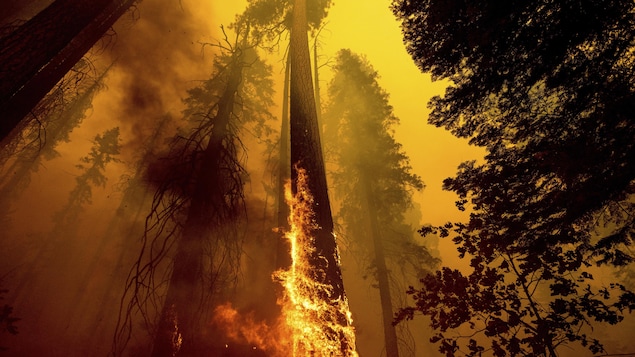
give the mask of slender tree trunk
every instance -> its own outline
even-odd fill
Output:
[[[7,37],[0,38],[0,112],[3,116],[0,120],[0,141],[7,137],[11,132],[29,112],[103,35],[114,23],[136,0],[57,0]]]
[[[280,149],[278,178],[277,187],[277,200],[278,222],[278,227],[284,230],[288,230],[288,224],[289,208],[285,200],[285,182],[290,179],[289,135],[289,91],[290,69],[290,55],[288,55],[286,63],[284,84],[283,89],[282,118],[279,151]],[[277,242],[276,257],[276,269],[286,269],[291,265],[290,246],[287,239],[280,234]]]
[[[377,217],[377,208],[375,204],[371,186],[370,179],[366,174],[360,180],[362,185],[363,193],[366,198],[368,215],[375,256],[375,263],[377,271],[377,278],[380,296],[380,300],[382,311],[386,355],[392,357],[398,357],[399,355],[397,334],[395,328],[392,323],[394,315],[391,296],[390,287],[389,273],[386,262],[381,236],[380,227]]]
[[[294,0],[290,53],[291,58],[290,107],[290,120],[291,162],[297,169],[292,169],[291,178],[293,192],[297,194],[297,185],[298,169],[304,169],[308,175],[308,188],[314,200],[312,207],[317,225],[310,233],[315,239],[315,251],[311,263],[314,268],[314,279],[320,283],[329,285],[333,288],[330,296],[320,297],[326,301],[335,304],[339,301],[345,301],[345,293],[339,263],[339,256],[333,231],[333,222],[327,188],[326,176],[320,140],[319,129],[311,72],[311,64],[307,33],[308,27],[306,15],[306,0]],[[348,326],[347,317],[340,313],[333,322],[344,326]],[[354,349],[354,346],[348,346],[346,338],[340,338],[342,352]]]
[[[224,196],[222,178],[219,170],[224,140],[231,140],[229,133],[229,124],[232,117],[235,97],[242,79],[242,59],[236,58],[232,64],[227,86],[223,95],[219,101],[219,108],[214,120],[214,130],[206,148],[197,179],[196,187],[182,234],[179,240],[167,294],[162,311],[158,328],[154,340],[153,357],[198,356],[203,351],[196,351],[198,324],[197,313],[201,299],[200,290],[200,281],[203,270],[203,259],[206,240],[209,236],[209,228],[219,224],[229,217],[223,217]],[[213,222],[209,216],[214,216]]]
[[[318,123],[320,123],[321,117],[321,100],[320,93],[319,74],[318,53],[317,48],[317,44],[319,33],[315,38],[313,47],[314,63],[314,90],[315,94],[316,110]]]

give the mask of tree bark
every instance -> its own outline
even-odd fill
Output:
[[[285,200],[285,187],[286,181],[290,179],[289,135],[289,91],[290,69],[290,55],[288,55],[286,63],[284,84],[283,89],[282,118],[280,140],[279,151],[280,149],[279,162],[279,167],[277,187],[277,200],[278,222],[278,227],[286,231],[288,227],[289,207]],[[277,242],[276,257],[276,269],[287,269],[291,264],[290,249],[290,245],[287,239],[282,234]]]
[[[314,61],[314,78],[315,76],[314,83],[314,88],[316,108],[317,119],[319,125],[321,118],[321,100],[320,93],[319,76],[318,53],[317,48],[317,44],[319,32],[314,41],[313,49]]]
[[[114,23],[136,0],[57,0],[11,34],[0,39],[0,112],[3,116],[0,122],[0,142],[12,132],[29,112],[103,35]]]
[[[320,228],[315,229],[317,254],[326,259],[327,264],[322,264],[317,268],[324,269],[326,282],[333,286],[333,298],[345,296],[337,258],[337,251],[333,231],[333,222],[327,188],[325,169],[321,147],[311,72],[311,67],[307,34],[306,0],[295,0],[294,4],[290,54],[291,58],[290,109],[291,163],[299,168],[305,169],[309,177],[308,182],[309,189],[314,199],[313,208],[316,221]],[[293,192],[297,193],[297,170],[292,169],[291,175]]]
[[[339,256],[333,231],[333,223],[328,193],[324,163],[320,140],[318,120],[311,73],[311,64],[307,33],[308,27],[306,12],[306,0],[294,0],[290,45],[291,67],[290,98],[290,118],[291,162],[295,167],[291,172],[292,193],[297,193],[298,168],[306,170],[308,177],[308,188],[314,200],[312,206],[317,227],[309,233],[314,237],[315,249],[311,263],[314,268],[314,278],[317,282],[330,285],[332,289],[330,296],[321,297],[326,301],[333,304],[346,300],[339,262]],[[347,317],[340,313],[333,322],[344,326],[348,326]],[[344,338],[340,338],[342,352],[349,350],[348,341]]]

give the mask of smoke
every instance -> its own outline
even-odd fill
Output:
[[[135,176],[136,164],[148,150],[150,142],[161,143],[176,133],[187,89],[210,76],[213,53],[209,48],[203,54],[202,43],[215,41],[221,21],[213,20],[212,1],[145,0],[123,16],[108,35],[108,40],[97,45],[90,57],[99,73],[110,66],[104,83],[107,88],[96,96],[81,126],[74,129],[67,142],[55,148],[61,156],[43,163],[31,177],[29,186],[17,202],[13,202],[10,214],[11,231],[6,225],[0,233],[0,275],[3,279],[1,288],[9,289],[4,302],[14,307],[13,315],[22,319],[17,323],[19,334],[14,336],[0,335],[0,346],[8,348],[12,355],[31,356],[106,355],[110,348],[125,276],[135,258],[148,198],[142,189],[132,194],[123,191]],[[118,162],[105,165],[106,183],[93,186],[90,200],[72,228],[55,235],[51,234],[53,214],[63,208],[81,172],[76,166],[80,158],[87,155],[97,134],[119,126],[122,149]],[[44,1],[23,2],[17,16],[32,15],[49,3]],[[144,342],[140,340],[131,343],[141,347]]]
[[[202,43],[215,42],[222,38],[219,18],[231,19],[240,9],[239,5],[209,0],[144,0],[119,20],[105,42],[96,47],[91,56],[98,73],[112,65],[105,80],[106,89],[96,97],[82,125],[74,130],[69,142],[57,148],[61,157],[44,163],[13,211],[12,220],[16,229],[5,234],[0,252],[0,275],[8,274],[3,286],[10,290],[6,296],[7,302],[15,307],[15,315],[23,319],[17,324],[20,332],[17,336],[0,336],[0,346],[7,346],[12,354],[25,356],[106,355],[110,349],[124,283],[128,270],[137,256],[144,220],[153,192],[142,187],[133,195],[124,192],[128,182],[133,182],[137,163],[154,145],[153,157],[160,157],[168,142],[184,124],[181,120],[187,89],[208,78],[212,71],[213,47],[203,47]],[[262,181],[271,181],[265,158],[270,154],[260,139],[247,134],[240,139],[249,149],[246,166],[251,177],[245,188],[247,216],[241,265],[242,272],[233,303],[242,316],[252,316],[254,322],[273,322],[278,311],[275,305],[277,284],[271,281],[277,240],[281,233],[275,233],[274,198],[268,195]],[[64,254],[70,262],[62,264],[59,258],[46,259],[31,276],[24,273],[47,240],[53,224],[50,217],[63,207],[79,173],[75,166],[90,149],[94,136],[116,126],[120,128],[122,152],[119,156],[121,163],[106,166],[106,187],[93,187],[92,200],[76,223],[77,238],[72,240],[76,254]],[[352,280],[352,275],[362,275],[357,267],[352,266],[345,271],[348,294],[359,315],[358,331],[368,351],[381,349],[376,327],[380,325],[380,317],[376,314],[378,302],[375,290]],[[147,332],[143,319],[137,319],[129,350],[132,355],[146,355],[148,350]],[[174,170],[165,161],[155,160],[148,177],[162,177]],[[27,293],[12,294],[21,280],[37,281]],[[276,55],[270,64],[281,66]],[[281,80],[277,80],[278,93],[282,93]],[[273,71],[281,78],[284,72],[278,69]]]
[[[169,113],[178,119],[184,107],[182,101],[186,94],[186,90],[210,75],[212,54],[208,49],[205,57],[201,45],[218,36],[218,24],[212,23],[209,3],[192,1],[154,0],[147,0],[140,3],[138,8],[122,17],[115,28],[116,42],[110,49],[103,60],[116,63],[109,78],[110,95],[105,96],[95,111],[109,117],[99,121],[117,121],[123,132],[125,151],[129,154],[143,150],[144,140],[151,136],[159,120]]]

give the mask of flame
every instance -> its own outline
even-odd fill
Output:
[[[306,233],[317,229],[312,208],[313,198],[308,189],[306,170],[298,168],[297,193],[293,197],[289,183],[285,188],[285,198],[290,207],[289,224],[291,230],[284,235],[290,241],[292,263],[289,269],[274,273],[274,277],[280,281],[284,289],[284,295],[279,301],[282,307],[282,317],[293,338],[292,356],[357,356],[355,349],[355,337],[350,310],[346,299],[340,299],[336,301],[329,301],[323,297],[331,296],[332,286],[316,281],[313,277],[310,261],[314,248],[313,238]]]
[[[284,338],[285,334],[281,334],[280,326],[269,327],[266,323],[257,321],[251,314],[242,315],[228,303],[215,307],[213,320],[218,326],[222,326],[226,337],[230,342],[245,343],[250,345],[254,350],[258,349],[264,351],[270,356],[289,356],[288,350],[289,340]]]
[[[327,298],[332,295],[332,286],[316,281],[313,267],[310,262],[314,251],[314,238],[307,233],[317,229],[312,208],[313,199],[308,189],[306,170],[298,169],[297,195],[292,196],[290,184],[285,185],[285,198],[290,207],[289,223],[290,229],[284,236],[290,241],[292,263],[288,270],[281,270],[274,273],[273,278],[282,284],[283,294],[277,302],[281,307],[281,316],[276,326],[270,327],[263,322],[256,322],[250,315],[242,316],[228,304],[220,305],[215,309],[214,320],[223,327],[228,338],[235,342],[246,341],[255,348],[262,350],[270,356],[288,357],[292,356],[337,357],[358,357],[355,348],[355,337],[350,310],[346,299],[331,300]]]

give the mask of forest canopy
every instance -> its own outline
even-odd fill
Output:
[[[635,307],[635,295],[617,282],[605,285],[593,282],[592,266],[629,266],[635,258],[631,248],[635,234],[635,123],[634,51],[635,47],[635,4],[631,1],[531,1],[527,2],[425,1],[397,0],[392,9],[402,23],[405,46],[421,70],[431,72],[435,78],[452,81],[444,95],[432,98],[429,122],[488,150],[484,163],[464,162],[455,177],[444,180],[444,188],[458,194],[457,208],[473,210],[468,221],[421,229],[423,235],[435,232],[451,237],[462,257],[470,257],[471,272],[466,276],[448,267],[422,281],[423,287],[411,290],[417,306],[402,310],[400,318],[411,317],[416,310],[430,316],[438,333],[433,339],[448,356],[461,349],[475,355],[484,349],[473,339],[461,346],[444,332],[468,323],[492,340],[487,349],[498,355],[531,353],[555,356],[557,347],[576,341],[596,352],[604,351],[599,341],[584,334],[593,322],[617,323]]]
[[[389,2],[313,0],[8,0],[0,16],[0,86],[0,351],[23,356],[305,356],[509,356],[625,355],[635,353],[635,342],[623,337],[635,326],[635,217],[635,80],[635,4],[632,0],[494,1],[393,0]]]

